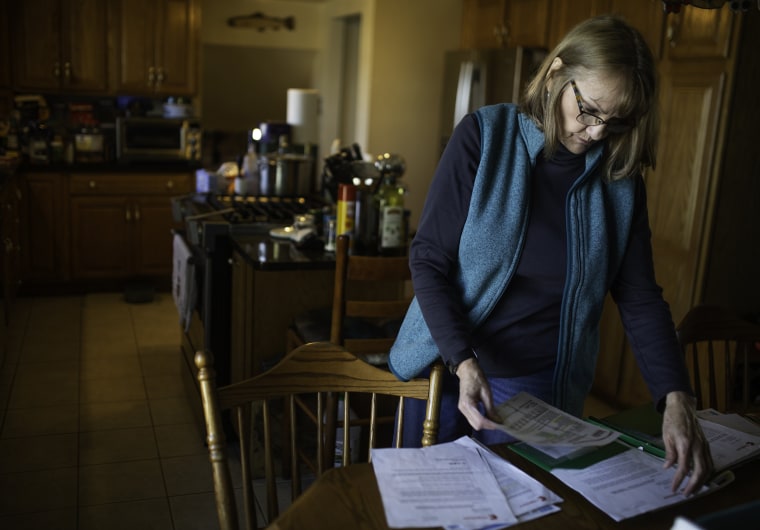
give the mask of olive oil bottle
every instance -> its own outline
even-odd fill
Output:
[[[402,256],[406,254],[407,241],[404,200],[406,189],[401,180],[405,165],[402,158],[397,155],[386,155],[379,156],[376,164],[382,175],[382,182],[377,191],[375,202],[378,214],[378,253],[383,256]]]

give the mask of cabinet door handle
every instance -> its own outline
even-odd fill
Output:
[[[71,63],[67,61],[64,64],[64,78],[66,82],[70,82],[71,80]]]
[[[97,186],[96,181],[92,180],[88,182],[88,185],[90,189],[95,189]]]
[[[164,70],[161,66],[157,69],[156,82],[156,86],[159,87],[161,86],[165,78]]]
[[[128,204],[125,208],[125,220],[127,223],[131,222],[132,218],[132,214]]]
[[[148,68],[148,78],[147,76],[148,84],[149,86],[153,86],[155,82],[156,77],[155,68],[152,66]]]
[[[55,60],[53,68],[53,75],[56,79],[60,78],[61,72],[60,66],[60,62]]]
[[[509,30],[507,26],[503,24],[494,27],[493,32],[494,36],[499,47],[504,47],[509,37]]]
[[[136,222],[139,222],[141,218],[141,213],[139,204],[135,204],[134,207],[134,218]]]
[[[169,180],[166,185],[166,187],[169,191],[170,190],[174,188],[174,182],[171,180]]]
[[[667,39],[670,46],[672,48],[676,47],[678,43],[678,39],[680,35],[680,17],[677,15],[672,15],[668,18],[670,18],[666,33]]]

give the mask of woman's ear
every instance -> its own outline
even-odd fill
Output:
[[[559,57],[555,57],[551,64],[549,69],[546,75],[548,79],[549,78],[551,77],[553,73],[560,69],[563,65],[564,64],[561,58]]]
[[[563,66],[563,63],[560,57],[555,57],[550,66],[546,74],[545,79],[546,81],[547,95],[549,90],[551,90],[553,83],[553,74]]]

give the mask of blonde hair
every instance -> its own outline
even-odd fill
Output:
[[[648,167],[655,168],[659,127],[657,101],[657,77],[654,59],[650,50],[640,33],[620,18],[608,15],[587,19],[573,28],[545,59],[527,87],[521,103],[521,110],[533,119],[546,136],[545,155],[550,158],[559,146],[560,141],[562,113],[560,103],[562,94],[571,79],[595,74],[615,76],[622,82],[622,97],[617,111],[618,117],[631,120],[635,125],[625,133],[609,134],[603,164],[603,173],[606,179],[615,180],[640,174]],[[560,58],[562,65],[550,74],[550,69],[555,58]],[[547,83],[550,76],[553,82]]]

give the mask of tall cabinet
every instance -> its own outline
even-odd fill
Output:
[[[567,30],[587,17],[608,12],[622,15],[643,33],[659,62],[661,131],[656,169],[645,175],[657,279],[670,305],[676,325],[692,305],[717,302],[745,314],[760,315],[760,280],[755,270],[760,248],[760,152],[755,145],[760,114],[756,81],[760,76],[760,12],[754,6],[745,13],[735,13],[727,5],[720,9],[702,9],[685,5],[679,14],[664,15],[660,0],[627,1],[623,0],[551,0],[547,47],[553,47]],[[618,406],[638,405],[651,399],[623,330],[615,304],[609,299],[602,318],[600,354],[593,393]],[[511,0],[502,0],[499,4],[510,5]],[[466,5],[478,2],[466,0]]]
[[[742,251],[757,236],[760,211],[740,197],[756,188],[758,157],[749,139],[760,115],[757,104],[745,108],[747,89],[758,76],[757,60],[747,57],[739,63],[739,54],[746,55],[757,49],[760,12],[736,14],[726,8],[718,10],[684,9],[677,15],[669,15],[666,25],[660,73],[661,136],[657,168],[646,176],[650,222],[657,278],[677,324],[692,306],[701,303],[720,303],[745,314],[760,311],[760,285],[750,262],[741,262]],[[626,406],[648,401],[650,397],[613,308],[607,307],[602,352],[595,387],[596,392]],[[726,142],[728,137],[741,146],[737,149]],[[733,284],[733,289],[719,289],[710,286],[724,286]],[[727,248],[739,251],[732,256],[723,251]],[[715,227],[720,227],[720,237],[716,237]],[[746,257],[758,251],[743,252]]]
[[[10,86],[11,82],[11,64],[10,33],[9,35],[10,28],[9,11],[10,7],[9,0],[0,0],[0,91]],[[3,108],[0,108],[1,113]]]

